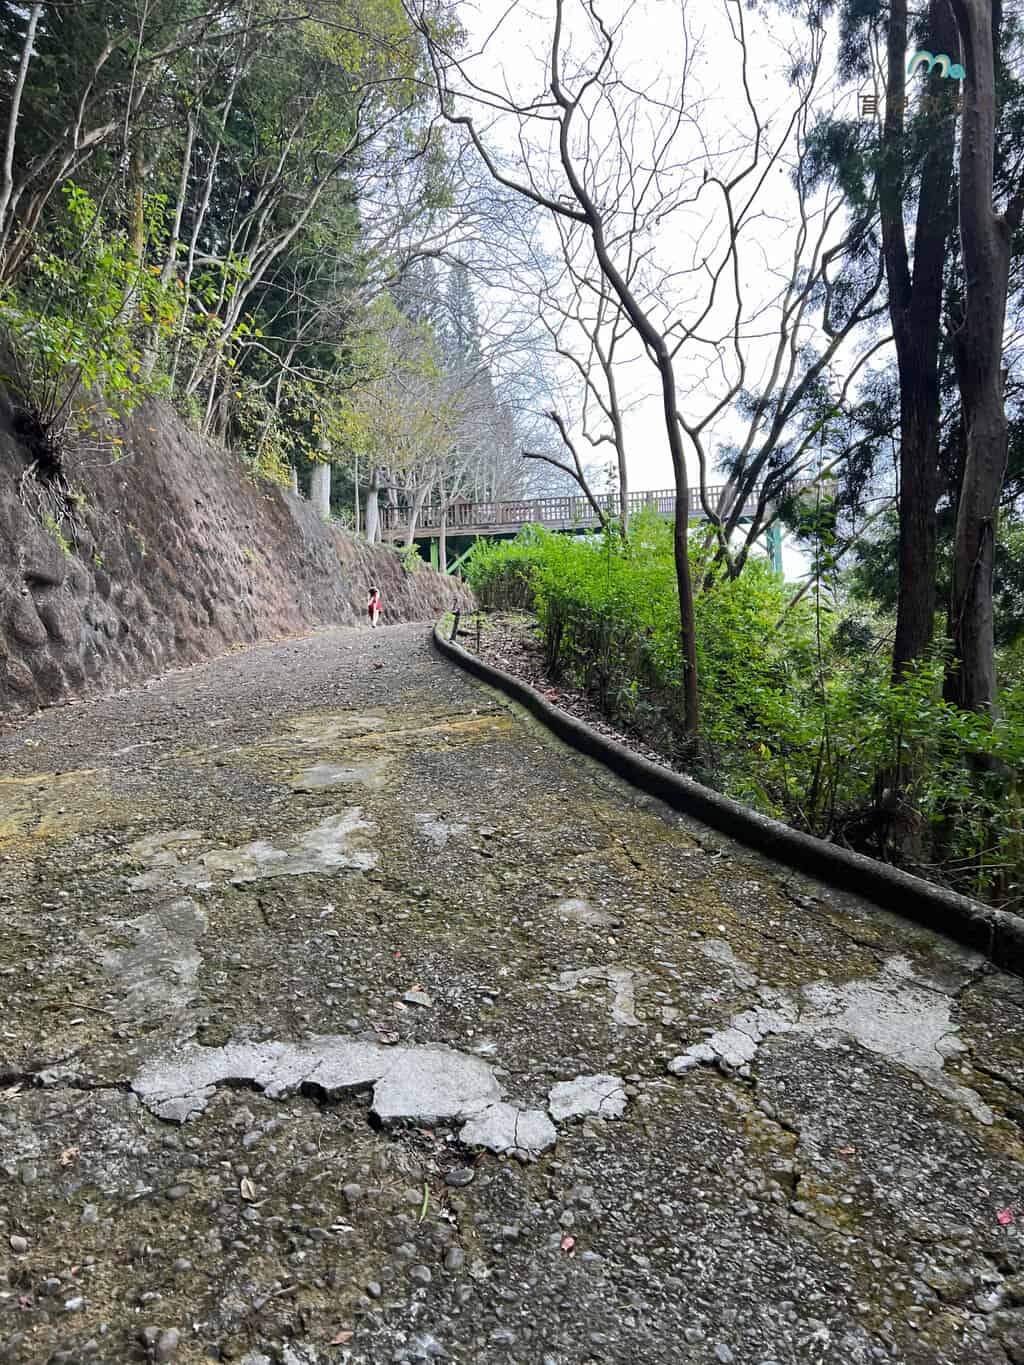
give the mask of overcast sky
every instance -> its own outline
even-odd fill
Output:
[[[637,91],[680,101],[680,74],[689,59],[682,106],[695,122],[679,131],[680,160],[702,161],[702,146],[710,147],[713,173],[743,152],[751,121],[744,114],[739,48],[728,27],[723,0],[701,0],[687,4],[687,38],[684,34],[680,0],[603,0],[598,11],[611,24],[629,14],[617,44],[617,68]],[[475,57],[470,70],[479,84],[510,92],[520,103],[545,91],[554,9],[553,0],[524,0],[508,5],[495,0],[466,0],[460,11]],[[773,354],[770,303],[781,287],[776,272],[788,263],[792,248],[795,197],[784,165],[777,165],[763,186],[759,218],[741,254],[751,387],[767,374]],[[620,377],[629,406],[627,417],[629,479],[634,489],[663,489],[673,482],[654,368],[635,344]],[[769,30],[744,6],[748,35],[748,78],[762,118],[772,132],[783,125],[794,104],[786,67],[800,36],[779,21]],[[688,209],[677,209],[649,243],[660,270],[686,269],[713,248],[724,223],[707,191]],[[709,349],[686,348],[679,357],[681,405],[689,419],[705,410],[725,376],[710,367]],[[512,125],[478,109],[478,122],[489,127],[489,143],[515,161],[516,143]],[[679,315],[702,305],[706,280],[680,278]],[[740,434],[735,417],[725,412],[709,432],[709,449]],[[727,328],[734,304],[711,313],[705,332],[717,335]],[[571,29],[566,58],[587,56],[587,36]],[[537,142],[533,142],[530,161],[553,163]],[[608,445],[594,454],[602,465],[613,455]],[[542,238],[554,242],[550,227],[542,227]],[[571,0],[566,12],[580,11],[579,0]],[[821,97],[835,100],[825,81]],[[639,124],[638,145],[643,146],[644,125]]]
[[[744,110],[739,49],[726,22],[724,0],[703,0],[686,6],[688,39],[683,35],[681,0],[602,0],[599,12],[611,24],[629,12],[618,45],[618,70],[636,90],[678,101],[680,73],[689,59],[682,107],[695,121],[679,131],[680,160],[700,164],[706,148],[713,175],[742,153],[750,126]],[[521,102],[544,91],[554,8],[553,0],[504,4],[499,0],[465,0],[460,12],[474,52],[483,49],[471,67],[476,82],[511,93]],[[751,387],[766,374],[773,355],[771,301],[779,292],[778,270],[788,263],[792,246],[795,199],[785,165],[774,166],[761,193],[761,214],[741,254]],[[672,479],[654,368],[635,345],[621,380],[630,409],[626,419],[630,484],[635,489],[668,488]],[[770,134],[783,125],[794,103],[786,68],[801,36],[780,20],[767,30],[751,11],[743,7],[748,30],[749,81]],[[691,208],[678,208],[648,243],[662,270],[686,269],[714,248],[725,219],[717,217],[710,193],[704,193]],[[679,356],[680,403],[690,418],[706,410],[725,377],[709,363],[709,351],[687,348]],[[514,161],[517,150],[513,126],[478,110],[478,122],[490,124],[489,143]],[[695,276],[677,282],[680,315],[701,305],[707,282]],[[709,450],[740,433],[734,416],[724,413],[710,430]],[[733,304],[712,311],[705,332],[720,336],[732,315]],[[836,98],[828,85],[832,65],[826,57],[821,98],[830,105]],[[529,149],[532,163],[554,165],[538,141]],[[576,34],[566,45],[568,56],[586,54],[585,34],[578,49]],[[612,449],[603,446],[596,458],[607,464]],[[637,145],[643,145],[644,124],[637,129]],[[572,0],[567,11],[579,10],[578,0]],[[544,229],[545,240],[554,240],[549,228]]]

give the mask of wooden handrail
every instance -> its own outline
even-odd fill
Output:
[[[580,494],[471,502],[455,502],[444,508],[440,503],[421,506],[415,533],[436,534],[443,526],[449,535],[504,533],[528,524],[548,525],[563,529],[571,527],[589,528],[599,524],[599,519],[587,499]],[[676,508],[676,493],[671,489],[629,493],[627,503],[630,514],[652,507],[661,515],[673,516]],[[385,506],[380,509],[380,528],[387,534],[397,534],[408,528],[407,509]],[[691,517],[704,519],[704,505],[699,488],[690,488],[688,512]],[[716,485],[706,489],[707,505],[716,510],[729,489],[729,485]],[[612,516],[619,512],[618,494],[601,494],[596,497],[602,509]],[[743,511],[756,509],[762,490],[758,485],[744,502]]]

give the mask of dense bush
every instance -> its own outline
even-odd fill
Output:
[[[941,699],[943,661],[937,654],[899,686],[892,685],[876,624],[862,615],[841,617],[824,594],[790,605],[794,591],[762,561],[752,561],[738,579],[713,581],[696,602],[703,741],[700,758],[687,764],[693,774],[735,798],[802,828],[894,860],[973,894],[1020,905],[1024,894],[1024,801],[1019,776],[1024,768],[1024,690],[1017,681],[1006,689],[999,721],[961,712]],[[466,574],[483,602],[498,607],[534,606],[550,672],[589,693],[611,719],[643,736],[675,760],[683,751],[681,653],[670,525],[646,514],[636,520],[629,546],[612,534],[571,538],[531,528],[514,542],[478,544],[466,562]],[[696,546],[692,551],[695,582],[706,581],[706,567]]]

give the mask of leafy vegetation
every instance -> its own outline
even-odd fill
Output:
[[[361,493],[369,505],[452,498],[471,476],[484,496],[501,496],[536,477],[517,457],[520,444],[484,360],[469,277],[442,250],[460,211],[453,186],[458,177],[430,104],[425,52],[400,0],[318,0],[312,7],[289,0],[99,0],[87,6],[0,0],[0,53],[4,60],[0,185],[0,309],[10,364],[5,367],[41,456],[56,468],[67,442],[117,439],[104,417],[125,415],[146,396],[167,394],[203,434],[236,451],[259,480],[335,485],[325,507],[359,526]],[[439,32],[449,31],[448,5],[437,4]]]
[[[1024,691],[1019,679],[1005,688],[998,719],[962,711],[942,698],[945,658],[937,651],[894,683],[884,647],[887,623],[855,601],[839,612],[831,596],[809,594],[792,606],[792,589],[760,559],[752,559],[738,577],[717,576],[695,600],[706,735],[699,760],[688,770],[727,795],[812,833],[894,861],[1000,904],[1019,904],[1024,893]],[[646,512],[636,518],[630,544],[613,532],[574,538],[532,528],[512,542],[479,543],[465,564],[469,581],[485,603],[505,608],[534,605],[550,673],[593,697],[609,717],[677,760],[689,751],[680,718],[681,671],[671,525]],[[690,546],[694,581],[707,580],[708,553]],[[894,773],[891,789],[878,791],[878,772]],[[980,754],[991,760],[979,774],[974,759]]]
[[[63,211],[55,220],[46,242],[26,263],[17,291],[11,285],[0,291],[5,328],[15,358],[17,374],[7,378],[31,407],[51,443],[59,446],[74,423],[78,431],[88,430],[103,404],[111,415],[130,411],[146,394],[168,390],[167,377],[147,375],[133,325],[137,318],[164,337],[172,335],[181,313],[179,301],[160,279],[138,267],[125,232],[105,230],[96,201],[81,187],[69,182],[62,187]],[[165,205],[156,198],[146,207],[149,232],[159,234]]]

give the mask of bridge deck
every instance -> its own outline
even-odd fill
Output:
[[[471,537],[515,534],[526,524],[542,525],[551,530],[591,529],[599,525],[599,518],[585,497],[572,495],[485,502],[455,502],[445,509],[439,504],[424,505],[417,520],[415,535],[421,538],[436,538],[444,527],[446,535]],[[675,516],[676,496],[673,489],[631,493],[628,498],[630,516],[650,507],[665,518]],[[408,509],[381,506],[381,533],[384,540],[399,539],[408,532]],[[689,495],[689,520],[702,520],[705,516],[699,489],[691,488]],[[715,508],[721,506],[729,491],[726,484],[708,488],[708,503]],[[618,495],[604,494],[596,498],[603,511],[613,516],[618,514]],[[758,490],[744,505],[744,515],[752,514],[757,504]]]

